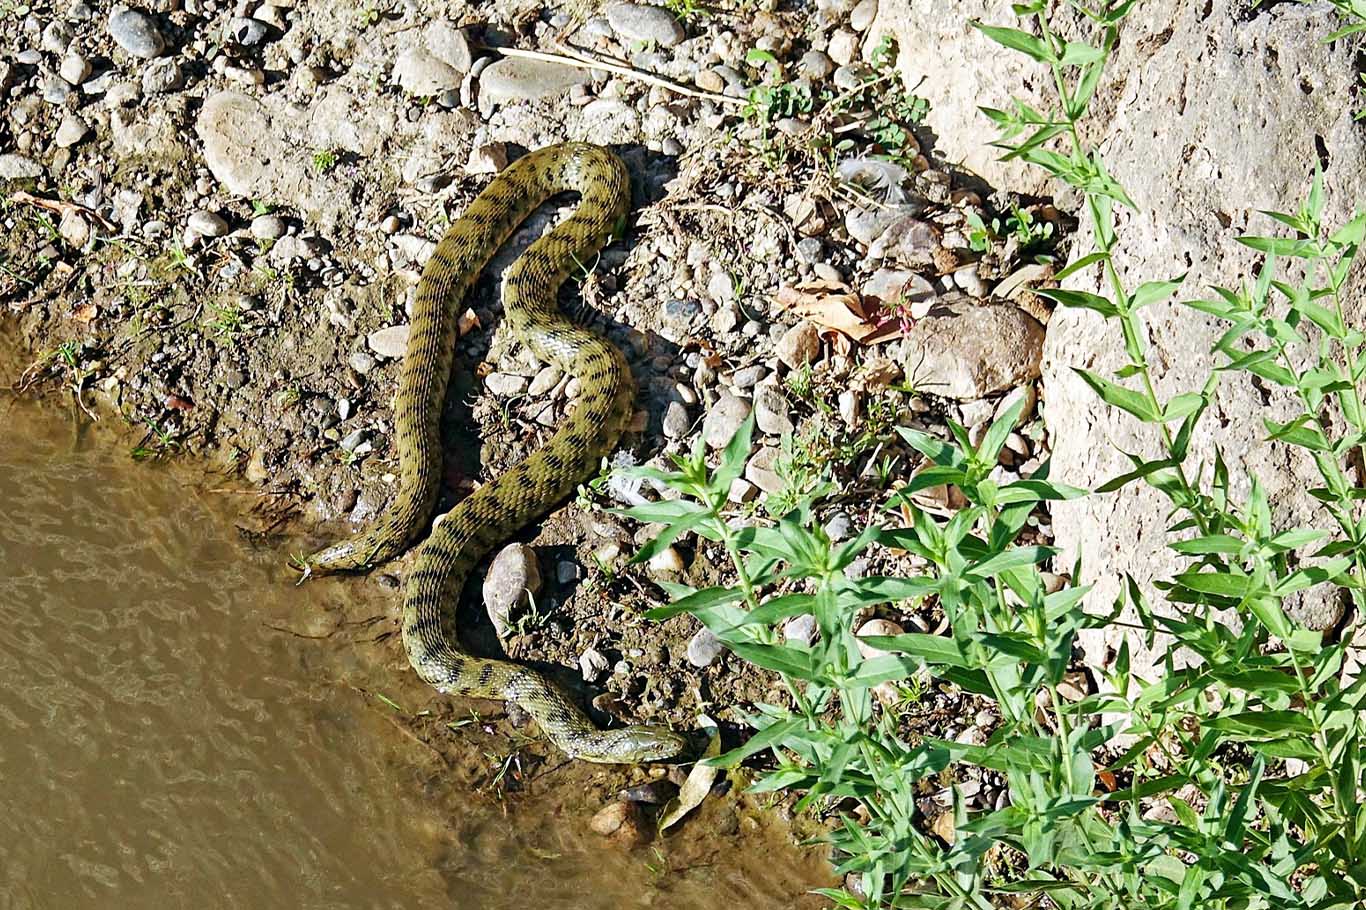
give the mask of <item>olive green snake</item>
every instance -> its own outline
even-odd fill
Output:
[[[635,383],[623,354],[612,344],[566,318],[557,305],[557,289],[579,263],[590,262],[611,237],[629,209],[629,182],[623,162],[609,150],[585,143],[566,143],[528,153],[500,173],[449,228],[425,264],[416,293],[394,407],[394,423],[401,478],[393,504],[369,531],[314,553],[305,560],[307,571],[318,574],[365,571],[396,556],[422,536],[438,498],[442,464],[439,424],[457,337],[457,306],[496,250],[531,212],[557,194],[573,191],[581,196],[577,210],[532,244],[503,274],[504,323],[535,355],[579,379],[580,392],[571,415],[544,446],[468,496],[442,517],[418,548],[403,592],[402,638],[410,663],[421,678],[441,691],[517,703],[532,716],[549,739],[569,756],[597,762],[625,763],[671,759],[686,749],[686,738],[666,728],[636,725],[600,731],[560,690],[538,672],[507,661],[472,656],[461,649],[454,633],[455,602],[470,571],[491,549],[549,510],[597,470],[602,457],[616,445],[633,407]]]

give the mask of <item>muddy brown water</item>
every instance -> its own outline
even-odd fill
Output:
[[[588,801],[572,774],[557,791],[503,805],[444,785],[421,746],[345,685],[396,671],[347,661],[343,652],[272,628],[298,628],[327,607],[337,588],[294,585],[278,554],[249,546],[234,529],[234,498],[211,490],[195,467],[132,462],[126,438],[74,421],[69,404],[19,402],[0,393],[0,910],[48,908],[687,908],[824,906],[807,891],[825,883],[823,862],[808,851],[795,851],[766,825],[723,838],[698,825],[634,850],[608,844],[585,826],[602,797]]]

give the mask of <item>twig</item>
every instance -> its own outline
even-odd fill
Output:
[[[710,100],[718,103],[741,106],[747,103],[746,99],[733,97],[693,88],[629,67],[600,60],[578,52],[558,54],[512,48],[500,48],[493,49],[506,57],[518,57],[575,67],[609,72],[637,80],[684,96]]]
[[[266,623],[261,623],[264,627],[275,631],[293,636],[298,638],[312,640],[326,640],[331,638],[339,630],[335,628],[330,632],[324,635],[316,635],[301,633],[283,626]]]
[[[39,197],[25,191],[17,191],[10,195],[10,202],[31,205],[65,215],[69,213],[74,213],[94,220],[102,227],[108,230],[113,230],[116,226],[91,208],[76,203],[59,200],[52,200]]]
[[[438,748],[420,736],[406,724],[391,716],[386,716],[386,720],[399,732],[416,743],[432,752],[448,769],[452,767],[450,759]]]

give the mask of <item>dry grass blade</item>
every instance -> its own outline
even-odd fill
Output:
[[[600,70],[623,76],[688,97],[710,100],[717,103],[743,107],[747,100],[693,88],[626,66],[598,59],[576,51],[557,54],[513,48],[493,48],[505,57],[517,57],[581,68]]]

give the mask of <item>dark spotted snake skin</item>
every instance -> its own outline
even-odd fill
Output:
[[[570,416],[545,446],[466,498],[440,519],[417,550],[404,594],[401,634],[409,660],[421,678],[443,692],[517,702],[533,717],[550,740],[570,756],[594,762],[627,763],[667,759],[685,750],[685,738],[667,729],[640,725],[599,731],[570,700],[538,672],[509,662],[472,656],[461,650],[454,634],[455,602],[472,567],[496,545],[544,514],[596,471],[602,457],[616,445],[632,408],[635,385],[624,357],[615,346],[567,319],[557,307],[557,289],[578,264],[591,262],[613,233],[629,206],[629,183],[623,163],[606,148],[572,142],[531,152],[501,173],[451,226],[424,267],[416,296],[395,405],[394,419],[401,478],[396,499],[385,515],[368,531],[315,553],[305,561],[311,573],[363,572],[400,554],[424,533],[438,495],[442,463],[438,426],[452,364],[460,302],[494,252],[532,211],[553,195],[572,190],[582,197],[575,212],[538,240],[503,274],[505,324],[536,356],[579,378],[581,393]]]

